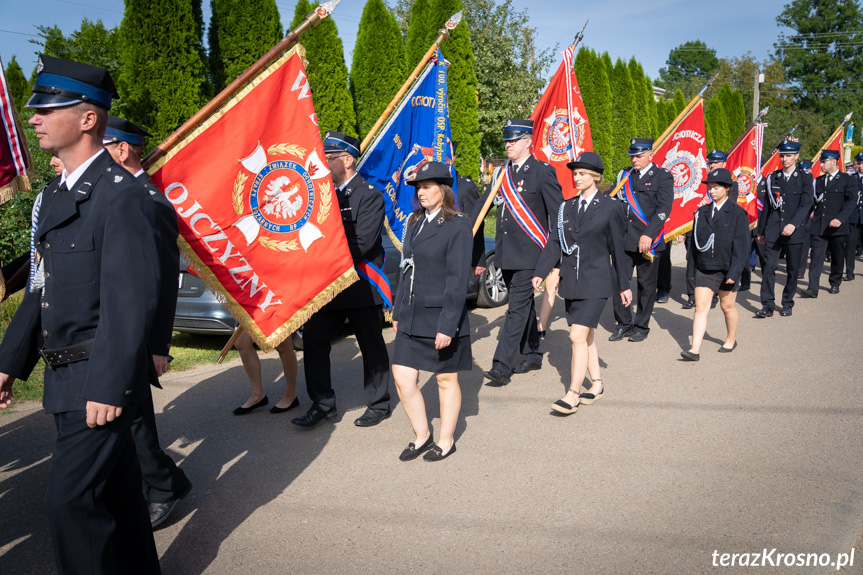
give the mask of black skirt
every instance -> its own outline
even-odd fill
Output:
[[[441,350],[435,349],[435,338],[411,336],[398,331],[395,338],[392,360],[392,365],[400,365],[423,371],[437,373],[453,373],[463,371],[470,371],[473,366],[470,335],[454,338],[449,346]]]
[[[565,312],[568,325],[579,325],[593,328],[597,327],[608,298],[593,298],[589,299],[565,299]]]
[[[727,270],[711,271],[702,271],[696,268],[695,277],[695,287],[705,287],[711,289],[715,294],[719,291],[728,291],[737,292],[739,289],[739,280],[732,284],[725,284]]]

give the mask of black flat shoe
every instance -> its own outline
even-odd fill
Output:
[[[619,341],[632,334],[634,330],[633,328],[624,328],[622,327],[617,329],[615,333],[614,333],[609,337],[609,341]]]
[[[736,340],[731,348],[727,348],[723,346],[721,346],[718,350],[718,352],[723,353],[731,353],[737,346],[737,342]]]
[[[628,341],[633,342],[641,342],[645,340],[648,336],[647,332],[638,331],[634,331],[629,337]]]
[[[367,409],[363,415],[354,421],[354,425],[361,427],[371,427],[380,423],[391,415],[391,410],[383,411]]]
[[[264,406],[268,405],[268,397],[265,395],[260,401],[253,405],[249,407],[238,407],[233,410],[233,415],[244,415],[249,413],[254,410]]]
[[[331,419],[337,416],[336,410],[324,411],[313,406],[304,416],[298,417],[291,420],[291,423],[302,427],[311,428],[315,426],[322,421]]]
[[[298,398],[295,397],[294,401],[288,406],[283,408],[275,405],[270,409],[270,413],[277,414],[286,412],[300,406],[300,402],[299,404]]]
[[[772,317],[774,313],[773,308],[763,307],[761,310],[757,311],[754,315],[755,318],[765,318]]]
[[[691,361],[696,362],[700,360],[700,355],[692,352],[688,350],[685,350],[680,352],[682,358],[687,361]]]
[[[422,453],[430,448],[434,445],[432,433],[424,443],[424,444],[417,448],[414,443],[409,443],[409,445],[406,449],[402,451],[399,457],[400,461],[410,461],[415,459]]]
[[[840,291],[838,286],[832,286],[828,289],[828,293],[833,294],[838,294],[839,292]]]
[[[784,306],[782,310],[780,312],[780,316],[783,317],[788,317],[792,315],[792,308],[788,306]]]
[[[484,377],[499,385],[504,385],[508,384],[511,380],[510,376],[504,374],[495,368],[483,372]]]
[[[443,454],[441,448],[437,445],[433,443],[430,450],[423,456],[424,461],[433,462],[442,460],[446,458],[456,451],[456,445],[454,442],[447,454]]]
[[[546,330],[544,330],[537,332],[539,333],[539,337],[544,339],[546,336]]]
[[[844,276],[844,281],[852,281],[856,278],[855,277],[853,274],[849,274]]]
[[[803,298],[817,298],[818,296],[818,292],[813,290],[808,289],[810,288],[804,288],[806,289],[802,289],[800,293]]]
[[[682,309],[692,309],[695,307],[695,303],[694,299],[690,298],[682,304]]]
[[[517,374],[522,374],[541,369],[541,364],[532,363],[525,360],[512,371]]]

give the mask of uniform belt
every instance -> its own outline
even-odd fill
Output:
[[[64,348],[49,350],[44,348],[39,351],[48,368],[53,369],[57,367],[89,359],[94,340],[90,339]]]

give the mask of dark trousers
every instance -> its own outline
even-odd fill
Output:
[[[763,247],[763,271],[760,297],[762,305],[771,309],[775,309],[775,297],[774,293],[775,277],[781,250],[786,249],[786,266],[787,276],[786,283],[782,296],[782,305],[792,307],[798,281],[798,273],[803,253],[803,244],[783,244],[767,241]]]
[[[813,235],[811,238],[812,254],[809,266],[809,281],[808,286],[809,290],[817,293],[824,265],[825,255],[829,247],[831,255],[829,281],[830,287],[838,287],[842,282],[842,274],[845,263],[845,246],[846,236],[829,236]]]
[[[328,411],[336,408],[335,394],[332,387],[330,358],[331,342],[347,319],[353,329],[362,355],[363,365],[363,381],[368,401],[368,408],[377,411],[389,411],[389,357],[382,334],[384,319],[381,305],[350,309],[334,309],[324,308],[313,315],[305,325],[303,330],[304,352],[304,370],[308,394],[318,409]]]
[[[847,235],[847,239],[845,251],[845,273],[850,276],[854,275],[856,259],[856,254],[859,242],[860,225],[855,223],[849,223],[849,234]]]
[[[618,263],[622,268],[625,276],[631,278],[634,268],[637,274],[637,293],[633,299],[637,304],[638,308],[634,318],[630,307],[624,307],[619,297],[612,297],[614,314],[619,328],[630,329],[645,333],[649,332],[649,322],[654,307],[659,265],[656,257],[652,263],[644,258],[641,253],[626,251],[622,262]],[[615,286],[615,291],[628,288],[630,286]],[[617,283],[616,276],[612,280]]]
[[[138,574],[159,574],[160,568],[147,508],[140,490],[141,478],[130,428],[137,404],[123,410],[119,419],[91,430],[86,424],[86,414],[83,410],[54,415],[57,433],[47,489],[46,507],[58,570],[61,575],[86,573],[95,575]]]
[[[506,375],[511,375],[514,369],[524,360],[537,365],[542,364],[542,355],[539,351],[539,337],[535,307],[534,292],[531,282],[534,270],[502,270],[503,276],[509,295],[508,306],[503,325],[498,337],[498,342],[493,359],[493,367]]]
[[[156,425],[152,395],[148,393],[146,398],[141,403],[136,416],[131,425],[131,432],[135,443],[137,458],[142,474],[144,499],[149,503],[165,503],[175,499],[185,497],[188,493],[192,486],[185,474],[160,447]]]
[[[672,275],[671,250],[671,242],[666,244],[665,250],[660,253],[658,265],[657,292],[663,292],[670,293],[672,289]]]

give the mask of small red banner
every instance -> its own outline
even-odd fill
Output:
[[[820,157],[822,151],[826,149],[830,149],[839,151],[840,155],[840,159],[838,164],[839,170],[844,172],[844,162],[841,158],[843,156],[842,139],[843,129],[839,127],[821,149],[812,162],[811,173],[814,179],[820,176],[822,172]]]
[[[731,171],[738,185],[738,203],[747,211],[750,225],[754,224],[757,220],[758,215],[757,202],[757,185],[763,137],[764,124],[758,123],[752,125],[729,153],[726,163],[726,168]]]
[[[565,165],[586,151],[593,151],[590,127],[573,66],[573,47],[569,47],[563,54],[563,61],[550,82],[530,118],[534,123],[534,131],[531,152],[535,157],[552,165],[556,170],[558,179],[561,184],[564,198],[569,199],[577,195],[572,172]]]
[[[12,198],[18,191],[30,189],[28,171],[31,167],[28,147],[15,112],[12,99],[5,76],[2,61],[0,61],[0,128],[2,132],[0,136],[0,205]]]
[[[307,77],[303,68],[303,49],[298,46],[279,58],[150,169],[153,181],[177,210],[180,224],[180,245],[192,268],[211,288],[260,347],[269,349],[279,344],[327,302],[357,279],[341,222],[338,202],[325,158]]]

